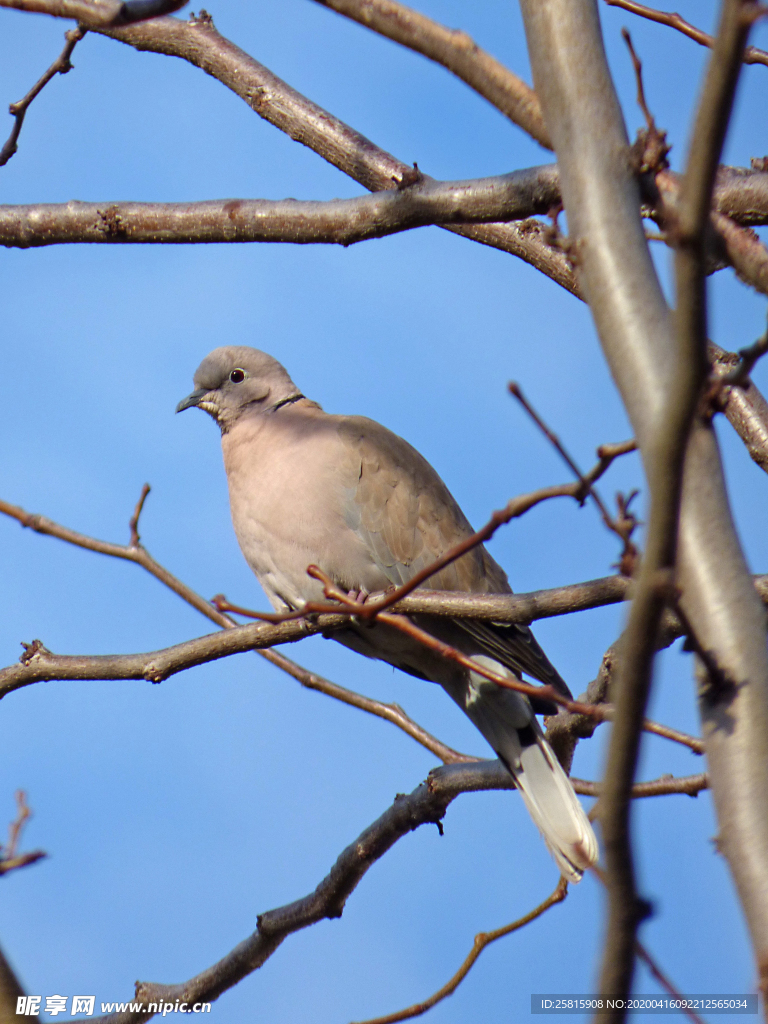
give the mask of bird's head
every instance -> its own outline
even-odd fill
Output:
[[[257,349],[241,346],[226,346],[215,349],[201,363],[194,376],[195,390],[178,404],[176,413],[195,406],[207,411],[226,433],[243,413],[258,410],[269,412],[304,397],[292,381],[283,366],[272,357]]]

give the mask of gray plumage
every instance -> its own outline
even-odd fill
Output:
[[[413,447],[378,423],[362,417],[330,415],[300,393],[282,366],[269,355],[251,348],[230,346],[217,349],[202,362],[194,377],[195,391],[178,405],[177,412],[196,405],[212,415],[220,427],[234,529],[245,557],[277,611],[299,609],[309,600],[323,600],[322,585],[305,573],[310,564],[318,564],[342,589],[373,593],[404,582],[474,531],[438,474]],[[444,659],[398,631],[381,623],[359,628],[354,623],[333,637],[361,654],[383,660],[415,676],[439,683],[466,713],[509,769],[533,818],[565,876],[575,882],[597,858],[597,843],[592,828],[565,774],[545,740],[529,699]],[[527,627],[418,615],[418,625],[492,671],[516,679],[523,673],[571,694]],[[481,545],[430,578],[428,588],[476,593],[511,593],[505,573]],[[548,702],[539,702],[536,711],[554,710]]]

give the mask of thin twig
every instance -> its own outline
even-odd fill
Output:
[[[592,705],[568,699],[551,685],[534,685],[525,683],[520,679],[503,676],[487,668],[443,641],[439,640],[402,615],[379,611],[377,620],[402,632],[444,658],[453,661],[472,672],[501,686],[529,696],[553,701],[570,712],[588,715],[602,721],[613,721],[616,710],[609,704]],[[367,606],[359,603],[335,585],[327,575],[315,566],[310,566],[309,574],[323,583],[326,596],[339,602],[349,614],[358,617]],[[642,724],[643,729],[682,744],[700,754],[705,751],[702,741],[676,730],[645,719]]]
[[[293,677],[304,687],[318,692],[389,722],[397,727],[440,759],[445,764],[472,763],[482,759],[458,752],[432,735],[412,719],[399,705],[384,703],[364,696],[332,682],[302,667],[276,651],[271,651],[272,663]]]
[[[622,36],[628,48],[633,65],[637,87],[637,102],[646,121],[646,128],[638,133],[637,139],[632,149],[637,174],[655,173],[668,167],[667,157],[671,148],[666,141],[666,132],[659,130],[646,101],[642,72],[642,64],[635,50],[627,28],[622,28]]]
[[[693,1024],[705,1024],[702,1018],[691,1008],[687,1005],[687,1001],[661,969],[641,942],[636,940],[636,955],[644,961],[650,972],[663,989],[667,991],[674,999],[678,1000],[682,1010]]]
[[[728,385],[742,387],[746,384],[756,362],[768,352],[768,329],[760,338],[750,346],[739,350],[740,363],[722,377],[723,384]]]
[[[673,28],[699,44],[710,48],[714,45],[714,37],[690,24],[677,13],[671,13],[663,12],[639,3],[634,0],[606,0],[607,5],[618,7],[651,21]],[[741,60],[746,64],[762,64],[768,66],[768,53],[751,45],[745,48]]]
[[[621,33],[624,41],[629,51],[630,57],[632,61],[637,87],[637,96],[636,101],[642,112],[646,121],[646,126],[648,130],[656,130],[655,120],[648,106],[645,95],[642,71],[642,64],[636,52],[629,32],[626,28],[622,28]]]
[[[561,877],[553,893],[529,913],[509,924],[489,932],[481,932],[475,936],[472,949],[451,979],[435,993],[425,1000],[394,1013],[366,1020],[360,1024],[390,1024],[420,1016],[453,993],[464,979],[485,948],[492,943],[520,929],[544,914],[548,909],[566,898],[568,890],[568,882]]]
[[[0,876],[16,869],[27,866],[47,856],[45,852],[40,850],[22,854],[18,853],[18,848],[22,832],[32,813],[26,802],[26,794],[21,789],[16,792],[17,813],[16,817],[9,827],[9,838],[5,849],[0,845]]]
[[[77,43],[84,37],[86,30],[79,26],[65,33],[66,44],[60,55],[24,97],[23,99],[10,105],[9,110],[15,119],[14,126],[9,137],[0,151],[0,167],[5,165],[18,150],[18,140],[27,110],[32,102],[50,80],[57,74],[65,74],[72,70],[72,66],[70,59]]]
[[[128,548],[137,548],[140,544],[140,536],[138,530],[139,521],[146,499],[150,492],[151,488],[149,484],[145,483],[143,487],[138,501],[133,514],[129,522],[130,538]]]
[[[677,794],[696,797],[698,793],[709,788],[709,781],[707,773],[700,773],[691,776],[677,777],[670,774],[664,775],[655,780],[635,783],[632,788],[632,799],[638,799]],[[575,791],[583,796],[600,797],[601,786],[599,782],[584,780],[571,776],[570,781]]]
[[[576,499],[583,504],[587,496],[591,496],[599,511],[605,525],[621,539],[623,546],[620,562],[620,571],[625,575],[632,576],[639,557],[638,550],[630,538],[637,522],[633,518],[626,515],[626,506],[619,509],[620,515],[616,519],[610,515],[594,484],[607,470],[616,457],[635,450],[637,446],[634,440],[617,444],[600,446],[597,451],[599,462],[587,475],[583,474],[558,437],[549,427],[527,399],[516,382],[509,382],[508,391],[514,396],[537,426],[552,444],[579,481],[582,489]]]

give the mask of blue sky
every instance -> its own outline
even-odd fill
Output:
[[[330,411],[366,414],[406,437],[434,464],[476,526],[514,494],[567,479],[566,470],[505,391],[515,378],[583,465],[590,465],[597,445],[631,436],[585,306],[514,258],[431,228],[350,247],[270,246],[68,247],[2,252],[0,276],[4,386],[0,477],[2,498],[99,537],[126,542],[128,518],[145,480],[153,485],[142,522],[142,539],[156,558],[198,591],[261,607],[266,603],[233,538],[216,428],[203,414],[172,415],[202,357],[217,344],[253,344],[283,361],[302,390]],[[218,959],[256,928],[256,914],[311,892],[343,848],[402,792],[414,790],[436,760],[393,727],[309,692],[251,653],[199,668],[162,683],[48,683],[12,693],[0,707],[0,823],[14,817],[13,791],[23,787],[35,812],[24,845],[47,849],[50,859],[3,879],[0,941],[31,993],[96,994],[97,1002],[130,998],[134,979],[179,983]],[[266,965],[213,1004],[212,1020],[360,1021],[426,997],[454,972],[478,931],[497,927],[528,911],[555,887],[557,871],[515,794],[462,796],[448,811],[443,839],[428,826],[402,840],[364,879],[341,918],[290,937]],[[224,87],[188,64],[89,35],[74,52],[75,71],[52,82],[28,112],[17,155],[0,172],[1,203],[246,197],[326,199],[361,194],[359,186],[263,121]],[[287,81],[395,155],[442,179],[483,176],[550,161],[550,156],[444,70],[305,0],[242,4],[224,0],[210,10],[220,31]],[[140,570],[33,534],[4,519],[0,521],[0,662],[9,665],[34,636],[59,653],[110,653],[157,649],[209,631],[205,621]],[[684,992],[730,993],[753,990],[754,976],[747,936],[724,862],[712,849],[716,826],[707,794],[642,802],[637,808],[641,886],[657,908],[641,937]],[[596,977],[604,901],[588,878],[544,918],[486,951],[456,994],[428,1015],[436,1023],[527,1017],[531,992],[588,993]],[[496,536],[490,548],[520,592],[609,574],[618,549],[593,511],[563,501],[540,507]],[[602,6],[607,46],[631,134],[642,124],[621,26],[627,24],[644,65],[648,102],[673,143],[672,165],[680,168],[706,52],[682,36]],[[424,726],[465,752],[488,754],[481,738],[441,691],[315,637],[286,653],[344,685],[403,707]],[[621,627],[624,611],[614,607],[538,624],[536,634],[576,694],[584,690]],[[18,100],[57,54],[67,23],[3,10],[0,38],[0,101]],[[418,9],[469,34],[530,81],[519,13],[513,4],[429,0]],[[753,571],[768,570],[767,481],[725,423],[719,426],[737,521]],[[726,349],[750,344],[764,330],[765,302],[724,272],[711,281],[711,337]],[[768,150],[764,100],[768,68],[745,67],[725,160],[742,166]],[[682,729],[697,731],[690,659],[675,649],[661,657],[651,714]],[[702,770],[693,754],[650,737],[643,745],[641,777]],[[600,777],[606,727],[576,751],[575,775]],[[605,480],[604,495],[643,486],[638,458],[630,455]],[[717,9],[712,0],[679,0],[676,10],[711,29]],[[669,256],[660,248],[656,263],[668,288]],[[657,991],[640,970],[637,991]],[[768,365],[755,378],[768,391]],[[768,46],[764,25],[752,40]]]

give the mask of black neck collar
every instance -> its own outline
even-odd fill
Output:
[[[297,393],[282,400],[275,404],[270,411],[274,413],[279,409],[287,405],[292,404],[306,397],[302,393]]]

